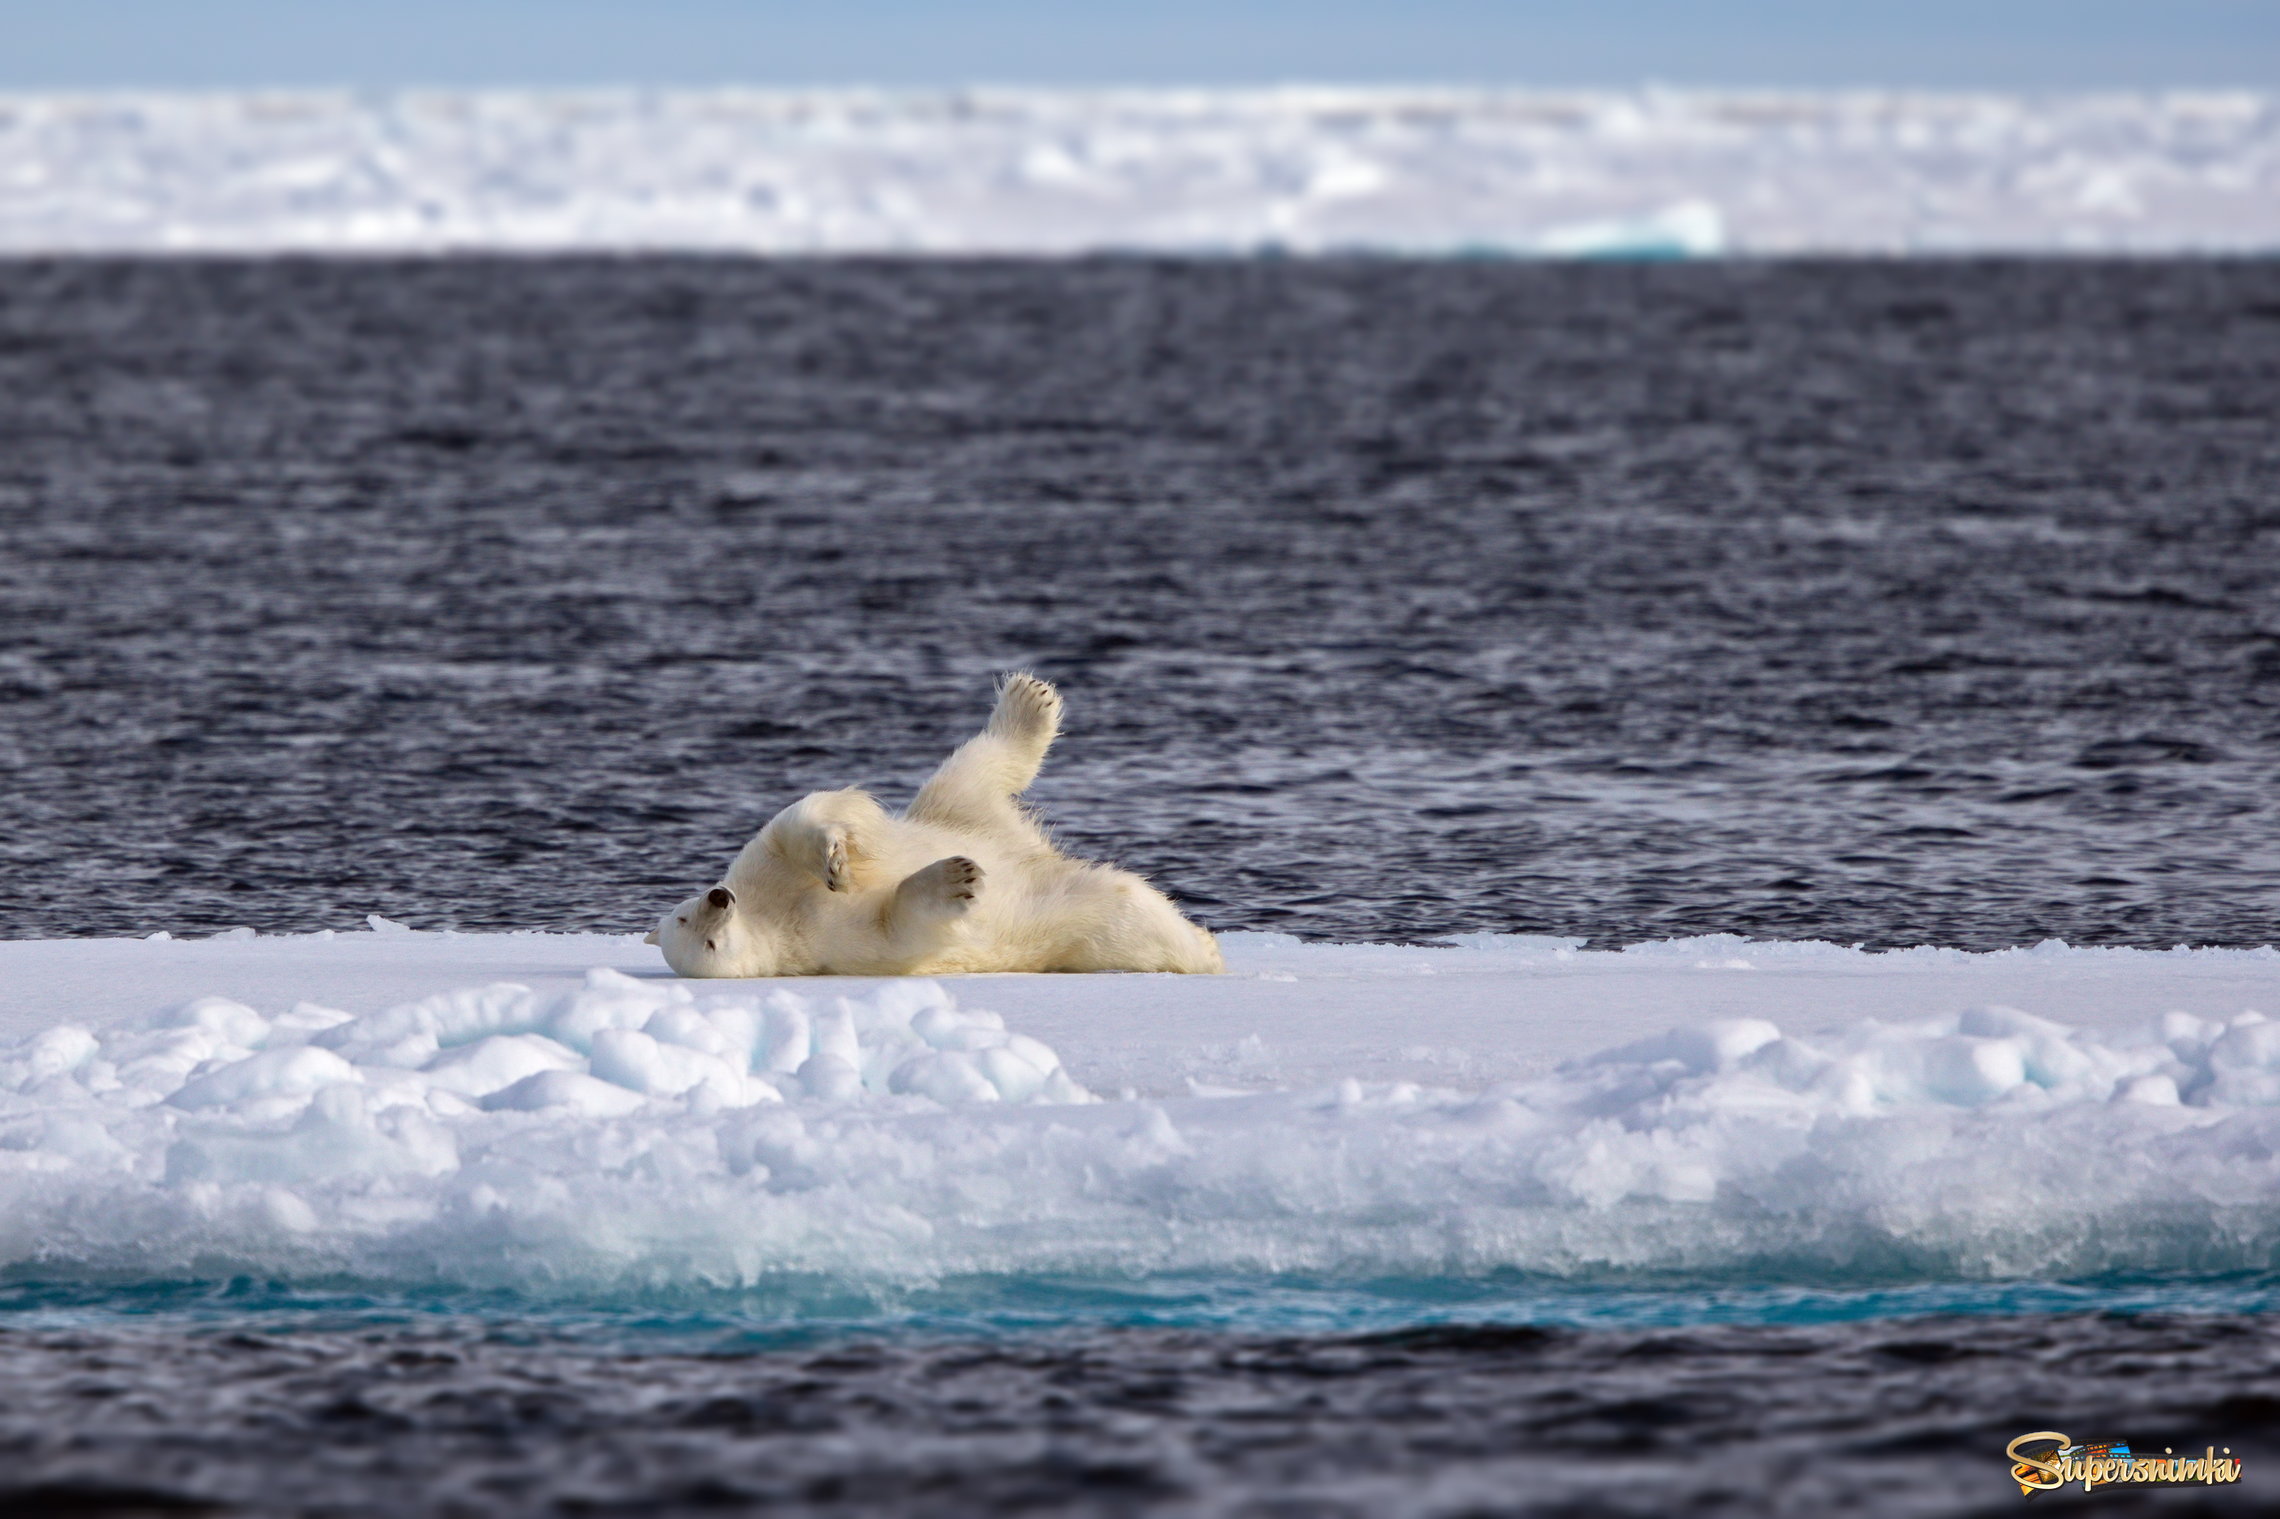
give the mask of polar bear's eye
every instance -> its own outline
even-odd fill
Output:
[[[712,950],[716,949],[715,942],[709,939],[706,942],[706,947],[708,950]]]
[[[684,915],[676,918],[677,923],[683,926],[687,926],[688,918]]]

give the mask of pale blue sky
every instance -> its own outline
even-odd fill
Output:
[[[2280,0],[1625,0],[1560,4],[1523,0],[1153,0],[1146,4],[1051,4],[1038,0],[846,0],[787,4],[766,0],[404,0],[356,4],[284,0],[0,0],[0,89],[139,87],[820,84],[1248,84],[1311,80],[1365,83],[1441,82],[1554,86],[1640,84],[2062,89],[2280,85]]]

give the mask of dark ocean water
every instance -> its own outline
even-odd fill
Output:
[[[629,928],[705,880],[772,810],[809,787],[867,782],[898,798],[986,712],[991,672],[1027,664],[1064,684],[1072,715],[1039,794],[1071,844],[1150,872],[1211,924],[1349,938],[1515,929],[1620,941],[1711,931],[1900,945],[2265,943],[2280,895],[2280,261],[1565,266],[1377,262],[23,261],[0,270],[0,934],[352,927],[373,911],[421,926]]]
[[[1493,928],[1627,941],[1713,931],[1891,944],[2270,942],[2280,894],[2280,262],[1955,262],[1581,266],[1387,262],[457,260],[0,262],[0,936],[352,927],[371,911],[424,927],[631,928],[716,871],[759,820],[805,788],[866,781],[896,799],[986,712],[991,673],[1028,665],[1062,683],[1071,720],[1038,792],[1071,847],[1145,869],[1212,925],[1367,939]],[[1271,1323],[1273,1312],[871,1317],[803,1328],[461,1303],[314,1306],[253,1286],[0,1291],[0,1514],[280,1513],[1933,1514],[2018,1512],[2001,1445],[2032,1428],[2246,1454],[2242,1488],[2035,1499],[2107,1514],[2252,1513],[2280,1508],[2280,1340],[2269,1281],[1864,1297],[1842,1311],[1612,1289],[1588,1312],[1526,1297],[1431,1302],[1369,1330]]]

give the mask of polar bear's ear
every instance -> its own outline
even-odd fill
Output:
[[[735,896],[727,888],[716,886],[707,893],[706,900],[709,906],[716,910],[727,910],[735,904]]]
[[[643,942],[647,945],[655,946],[661,943],[659,935],[657,930],[653,929],[646,934]]]

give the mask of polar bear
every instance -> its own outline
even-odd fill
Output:
[[[678,975],[698,978],[809,975],[928,975],[979,972],[1222,972],[1217,943],[1139,875],[1062,855],[1017,799],[1033,781],[1059,728],[1063,700],[1051,685],[1031,674],[1014,672],[1000,681],[995,710],[983,731],[960,746],[923,786],[902,816],[890,816],[871,795],[856,789],[813,793],[778,813],[736,857],[721,883],[671,909],[648,937]]]

